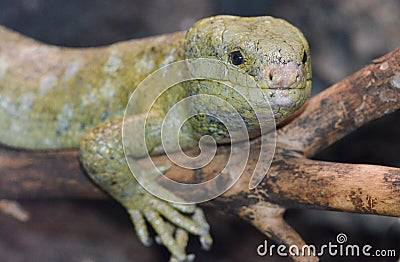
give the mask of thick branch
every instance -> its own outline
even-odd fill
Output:
[[[0,199],[18,199],[51,198],[75,198],[92,199],[105,198],[106,196],[103,192],[93,185],[89,179],[85,174],[79,163],[77,151],[41,152],[36,152],[22,151],[0,147]]]
[[[283,128],[279,130],[279,140],[285,148],[304,152],[309,157],[322,150],[358,128],[373,120],[400,109],[400,48],[380,58],[375,60],[369,65],[345,79],[335,84],[330,88],[310,99],[301,115]]]
[[[321,209],[332,209],[351,212],[396,216],[400,216],[400,169],[396,168],[370,165],[358,165],[315,161],[291,155],[282,150],[277,153],[269,172],[268,178],[255,190],[249,190],[248,185],[254,166],[254,162],[250,161],[241,179],[226,193],[215,200],[211,204],[228,210],[233,213],[241,214],[243,208],[263,202],[271,202],[288,207],[309,207]],[[15,199],[38,198],[104,198],[104,194],[91,184],[87,177],[83,175],[75,152],[40,153],[20,152],[4,149],[0,153],[2,165],[0,180],[0,198]],[[167,175],[171,177],[190,177],[194,175],[193,171],[173,165]],[[229,155],[226,148],[220,148],[212,164],[217,168],[225,163]],[[214,168],[204,168],[203,172],[204,177],[214,175]],[[250,159],[257,159],[256,152],[252,152]],[[155,160],[162,162],[166,161],[166,157],[160,157]]]
[[[349,212],[376,214],[395,216],[400,216],[400,169],[389,167],[362,164],[358,165],[354,164],[333,163],[297,158],[292,158],[273,167],[271,171],[275,174],[275,178],[267,179],[259,189],[269,193],[271,199],[284,206],[291,206],[291,203],[296,203],[297,208],[300,203],[315,208],[326,208]],[[290,172],[280,172],[279,169],[283,167],[288,168]]]
[[[268,177],[254,190],[248,190],[248,183],[254,167],[253,163],[249,164],[238,182],[228,191],[223,195],[212,201],[212,205],[228,210],[232,213],[240,214],[247,207],[264,202],[271,202],[286,207],[329,209],[350,212],[396,216],[400,216],[400,168],[369,165],[361,165],[325,162],[312,160],[296,156],[291,152],[283,149],[279,149],[268,173]],[[227,156],[223,153],[215,158],[217,162],[224,163]],[[178,172],[182,173],[179,168],[174,167],[170,172]],[[253,159],[257,157],[254,151],[249,158]]]

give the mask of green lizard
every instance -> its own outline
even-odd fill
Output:
[[[215,16],[198,21],[188,31],[118,43],[105,47],[78,49],[64,48],[46,45],[0,27],[0,34],[5,37],[0,42],[0,142],[11,147],[33,150],[49,150],[79,148],[81,162],[91,179],[123,205],[130,215],[139,238],[145,245],[152,243],[146,226],[146,220],[154,229],[160,242],[167,247],[172,254],[172,260],[189,260],[194,257],[185,253],[188,232],[199,236],[204,248],[208,248],[211,243],[208,226],[200,209],[192,205],[176,204],[163,201],[148,193],[134,180],[126,163],[121,140],[122,117],[130,94],[144,78],[158,68],[173,62],[189,58],[212,58],[231,64],[244,72],[255,81],[269,100],[276,122],[280,123],[303,105],[309,96],[311,88],[311,71],[309,47],[302,33],[296,28],[284,20],[270,17],[259,17],[245,18],[233,16]],[[160,148],[160,124],[166,111],[179,99],[195,94],[209,94],[216,95],[228,101],[236,99],[234,94],[226,90],[226,86],[208,81],[195,81],[187,85],[183,84],[158,101],[152,120],[153,133],[146,134],[145,140],[152,155],[164,153]],[[189,148],[195,144],[199,136],[206,134],[213,136],[217,143],[226,143],[226,133],[218,122],[209,118],[194,118],[183,131],[184,148]],[[250,123],[254,115],[246,114],[247,108],[242,101],[237,100],[238,111],[247,117],[246,124],[252,138],[258,128]],[[129,121],[141,123],[144,119],[139,115]],[[143,152],[134,152],[139,158]]]

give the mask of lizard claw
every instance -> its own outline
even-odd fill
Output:
[[[185,260],[179,260],[175,257],[172,256],[169,261],[172,262],[193,262],[195,258],[195,255],[193,254],[189,254],[183,259]]]

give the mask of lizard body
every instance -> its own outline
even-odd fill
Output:
[[[147,245],[151,242],[145,223],[146,219],[155,230],[160,240],[170,251],[176,260],[191,259],[186,253],[187,232],[199,235],[204,248],[212,244],[207,225],[200,210],[192,205],[172,204],[156,198],[143,189],[132,177],[124,156],[121,134],[122,117],[130,94],[143,79],[158,68],[179,60],[201,58],[215,59],[237,67],[254,80],[268,99],[277,123],[281,122],[303,105],[310,94],[311,84],[310,52],[307,42],[299,30],[284,20],[270,17],[243,18],[232,16],[217,16],[201,20],[186,32],[180,32],[172,34],[118,43],[105,47],[81,49],[72,49],[49,46],[1,29],[7,39],[0,41],[0,143],[13,147],[36,150],[49,150],[79,147],[81,161],[89,177],[122,204],[130,215],[140,240]],[[160,125],[165,114],[178,99],[195,94],[215,95],[235,105],[245,121],[251,138],[257,134],[257,125],[252,123],[254,119],[247,106],[222,84],[199,80],[177,87],[156,103],[154,116],[150,118],[154,131],[146,134],[145,141],[153,155],[163,153],[160,149]],[[201,135],[210,135],[219,143],[226,143],[227,135],[220,123],[208,117],[198,117],[188,122],[181,135],[187,143],[183,147],[193,146]],[[139,114],[129,121],[142,123],[143,119]],[[212,105],[205,103],[198,106],[206,108]],[[139,158],[142,152],[134,152]],[[45,63],[41,59],[52,59]],[[142,107],[139,101],[135,106]]]

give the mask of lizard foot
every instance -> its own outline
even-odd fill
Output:
[[[153,242],[149,235],[146,220],[151,226],[157,234],[155,239],[157,243],[164,245],[172,253],[171,261],[191,261],[195,258],[193,254],[187,255],[185,251],[188,240],[188,233],[200,236],[200,243],[204,249],[209,249],[212,243],[212,239],[209,233],[209,226],[205,218],[202,210],[194,205],[170,203],[160,199],[154,196],[143,189],[141,199],[137,202],[135,201],[136,205],[131,205],[127,208],[134,225],[137,234],[140,240],[144,245],[148,246]]]

